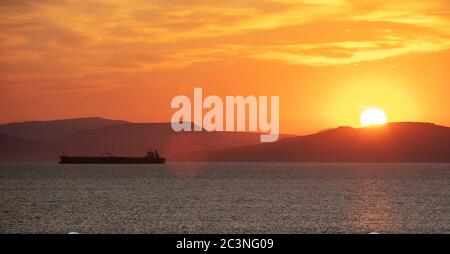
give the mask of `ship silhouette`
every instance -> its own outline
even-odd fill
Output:
[[[142,157],[135,157],[115,156],[108,153],[103,154],[100,156],[71,156],[61,155],[59,164],[165,164],[165,158],[159,156],[157,149],[156,151],[148,150],[146,156]]]

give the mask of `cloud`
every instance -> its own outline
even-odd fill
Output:
[[[450,47],[450,43],[448,41],[441,44],[430,42],[426,40],[409,40],[406,44],[402,38],[390,38],[385,41],[373,42],[354,42],[350,41],[335,43],[327,43],[316,45],[287,45],[280,49],[279,47],[266,47],[260,52],[253,55],[256,59],[277,60],[292,64],[302,64],[314,66],[323,66],[360,63],[370,61],[374,61],[406,54],[420,52],[432,52],[442,50]]]
[[[160,1],[125,1],[119,0],[82,2],[71,0],[60,1],[48,0],[35,2],[25,1],[2,1],[0,8],[2,16],[0,23],[0,82],[5,83],[30,77],[31,80],[52,78],[56,80],[87,76],[95,74],[144,72],[159,69],[174,69],[201,62],[226,61],[239,58],[248,58],[263,61],[274,61],[296,65],[327,66],[352,64],[383,59],[408,54],[433,52],[450,48],[450,25],[448,1],[410,1],[406,3],[387,1],[302,1],[275,0],[243,1],[213,1],[209,0],[195,1],[168,0]]]

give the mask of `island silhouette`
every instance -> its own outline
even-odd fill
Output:
[[[57,161],[60,154],[97,155],[108,152],[116,155],[133,156],[140,155],[150,147],[157,148],[169,161],[242,162],[450,162],[450,128],[429,123],[411,122],[390,123],[380,126],[360,128],[344,127],[334,128],[303,136],[281,135],[279,141],[272,143],[259,143],[259,133],[239,132],[173,132],[170,123],[135,123],[94,117],[75,119],[13,123],[0,125],[0,161]]]

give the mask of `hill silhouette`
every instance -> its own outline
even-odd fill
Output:
[[[259,143],[260,133],[228,132],[176,132],[172,130],[170,123],[135,123],[97,118],[84,118],[80,119],[74,119],[50,121],[28,122],[0,125],[0,161],[57,161],[60,154],[97,155],[107,152],[114,154],[140,156],[144,154],[149,148],[158,149],[163,157],[170,159],[175,158],[180,154],[184,154],[200,150],[214,150],[238,146],[242,146]]]
[[[67,119],[60,120],[40,121],[31,121],[15,123],[12,123],[0,125],[0,133],[3,134],[29,140],[35,140],[49,142],[54,141],[67,135],[80,131],[98,128],[118,124],[127,123],[126,121],[105,119],[98,117],[91,117],[87,118]]]
[[[51,121],[29,122],[0,125],[0,161],[57,161],[59,154],[97,155],[107,152],[123,155],[142,155],[149,148],[158,149],[162,155],[170,161],[212,161],[261,162],[450,162],[450,128],[427,123],[415,123],[411,122],[391,123],[381,127],[360,128],[344,127],[329,129],[311,135],[299,136],[280,135],[281,139],[274,143],[259,143],[260,133],[232,132],[173,132],[170,123],[135,123],[97,118],[85,118]]]
[[[450,162],[450,128],[427,123],[401,122],[403,123],[390,123],[384,126],[362,128],[340,127],[310,135],[288,138],[275,143],[261,144],[215,151],[206,151],[188,154],[183,157],[176,158],[180,160],[197,161],[227,161],[250,162]]]

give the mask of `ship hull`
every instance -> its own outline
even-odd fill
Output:
[[[165,158],[159,158],[137,157],[92,157],[70,156],[60,156],[60,164],[165,164]]]

